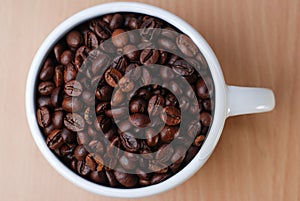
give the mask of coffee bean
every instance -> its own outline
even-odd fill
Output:
[[[180,109],[179,111],[176,107],[172,106],[168,106],[163,109],[163,113],[161,115],[161,119],[168,125],[176,125],[180,123],[181,121],[181,116]]]
[[[145,100],[149,100],[151,98],[151,94],[150,91],[144,88],[142,88],[136,92],[136,96]]]
[[[106,132],[110,129],[111,125],[111,120],[105,116],[103,115],[99,115],[96,120],[95,119],[94,125],[96,129],[96,130],[101,131],[105,133]]]
[[[126,45],[123,49],[123,54],[125,54],[128,59],[132,62],[135,62],[139,60],[140,53],[137,48],[136,46],[129,44],[130,45]]]
[[[202,80],[198,80],[196,84],[197,95],[201,98],[206,99],[207,97],[208,99],[210,94],[208,89],[204,81],[205,80],[200,79]]]
[[[55,128],[60,129],[63,125],[64,113],[61,111],[55,111],[52,116],[52,123]]]
[[[59,65],[55,67],[54,70],[54,82],[56,87],[62,86],[62,85],[64,81],[64,67],[61,65]]]
[[[110,105],[109,102],[100,102],[96,107],[96,113],[97,115],[101,114],[105,114],[105,111],[109,109],[110,109]]]
[[[85,149],[84,145],[79,145],[75,148],[74,153],[74,157],[79,161],[80,161],[84,160],[87,155],[88,155],[88,151]]]
[[[132,19],[131,17],[128,23],[129,28],[132,29],[139,29],[140,27],[140,21],[139,23],[138,19],[132,17]]]
[[[190,65],[187,61],[183,60],[179,60],[175,61],[172,67],[172,68],[174,71],[176,73],[182,76],[188,76],[193,74],[194,70],[193,66]]]
[[[89,145],[90,139],[87,133],[85,132],[77,132],[77,143],[80,145],[85,145],[85,147],[88,143]]]
[[[50,125],[44,128],[43,131],[45,136],[47,137],[49,134],[50,136],[50,134],[54,129],[55,131],[55,127],[51,124]]]
[[[65,50],[61,55],[60,62],[61,64],[66,65],[72,61],[73,59],[73,53],[69,50]]]
[[[136,152],[139,148],[139,143],[133,135],[127,132],[123,132],[125,133],[121,133],[120,136],[121,142],[124,148],[128,151],[132,152]]]
[[[74,62],[73,62],[77,71],[82,72],[84,71],[86,67],[85,63],[84,63],[89,55],[90,51],[91,51],[88,47],[84,46],[81,46],[81,47],[77,49],[76,54],[75,52]]]
[[[124,100],[124,96],[123,92],[119,89],[113,94],[111,101],[111,105],[113,106],[117,106],[120,105],[123,101]]]
[[[88,174],[90,171],[89,167],[87,165],[84,161],[77,161],[77,171],[80,175],[84,176],[88,175]]]
[[[79,47],[83,40],[82,35],[77,31],[72,31],[68,33],[66,37],[66,41],[69,47],[74,48],[75,48]]]
[[[207,112],[201,112],[200,115],[200,120],[202,125],[207,127],[210,126],[211,122],[211,115]]]
[[[142,128],[146,127],[150,124],[150,120],[148,116],[144,114],[136,113],[129,116],[131,117],[129,119],[132,124],[136,127],[138,127]]]
[[[64,142],[68,144],[72,144],[75,143],[76,139],[76,134],[71,132],[71,131],[66,128],[63,128],[61,132],[61,136],[62,136]]]
[[[122,75],[118,70],[111,68],[109,69],[105,72],[105,79],[108,84],[112,87],[116,87],[118,84],[118,83],[122,77]]]
[[[119,84],[119,89],[120,87],[121,91],[125,92],[129,92],[133,90],[134,86],[134,82],[127,77],[125,77],[121,78],[121,79],[118,84]]]
[[[115,177],[120,184],[128,188],[135,186],[138,181],[138,177],[136,175],[132,174],[125,173],[117,171],[114,172]]]
[[[82,104],[78,98],[67,97],[63,99],[62,103],[62,107],[65,111],[70,112],[77,112],[82,108]]]
[[[90,28],[94,31],[97,36],[102,39],[107,39],[111,36],[111,32],[108,27],[107,23],[103,22],[105,21],[96,20],[92,20],[90,24]]]
[[[99,184],[107,185],[108,181],[107,177],[104,171],[99,172],[97,171],[92,171],[90,174],[90,176],[91,180]]]
[[[64,144],[60,147],[60,151],[59,149],[61,155],[66,159],[69,159],[70,157],[70,160],[73,156],[74,147],[72,146],[66,145],[68,144]]]
[[[48,95],[50,95],[55,87],[53,83],[54,82],[48,81],[44,81],[46,82],[41,82],[38,87],[38,90],[39,94],[47,96]]]
[[[89,31],[88,30],[85,34],[84,32],[84,42],[85,46],[86,46],[90,49],[92,50],[97,48],[98,46],[98,40],[96,36],[93,32]]]
[[[114,16],[113,14],[112,20],[111,18],[110,24],[109,26],[111,30],[117,29],[117,28],[121,27],[124,22],[124,20],[123,16],[119,14],[115,14]]]
[[[145,136],[147,144],[148,145],[150,146],[148,147],[154,147],[158,144],[159,140],[159,135],[154,129],[150,128],[148,128],[145,132]]]
[[[192,146],[188,149],[188,150],[186,154],[186,156],[184,160],[184,163],[187,163],[191,161],[195,156],[198,152],[198,147]]]
[[[113,43],[115,47],[120,48],[125,47],[123,46],[127,45],[129,39],[127,33],[122,29],[116,29],[112,34],[112,43]]]
[[[210,111],[212,110],[213,106],[213,101],[209,99],[207,99],[203,101],[203,106],[205,110]]]
[[[96,91],[96,95],[95,93],[96,98],[100,101],[109,101],[111,97],[113,90],[110,86],[104,85],[106,86],[101,86],[100,88],[98,87]]]
[[[44,63],[44,65],[40,73],[39,78],[43,81],[47,81],[51,79],[53,75],[54,70],[53,67],[52,61],[49,57]]]
[[[200,135],[196,137],[193,143],[195,146],[200,147],[205,139],[205,136],[204,135]]]
[[[130,160],[124,155],[120,157],[119,162],[121,165],[125,170],[131,170],[135,168],[136,167],[136,163],[135,162]]]
[[[56,129],[54,130],[53,130],[47,138],[46,140],[47,146],[51,149],[56,149],[60,147],[64,142],[61,135],[61,130]]]
[[[168,144],[165,144],[161,146],[158,150],[156,154],[155,158],[161,162],[166,162],[172,157],[174,152],[174,147],[173,149],[172,145]]]
[[[64,87],[64,90],[67,95],[72,96],[80,96],[82,92],[83,88],[82,90],[82,85],[77,80],[74,80],[67,82]]]
[[[103,162],[104,164],[103,160],[99,154],[91,154],[91,153],[87,155],[85,160],[88,167],[93,171],[95,171],[95,170],[99,172],[102,171],[103,167]]]
[[[175,43],[171,40],[167,38],[158,38],[157,44],[164,50],[166,50],[172,52],[177,50],[177,47]]]
[[[153,175],[150,181],[151,184],[155,184],[159,183],[169,177],[170,175],[169,173],[159,174],[161,173],[157,173]]]
[[[129,107],[129,111],[132,113],[145,113],[147,110],[147,102],[144,100],[140,98],[136,99],[135,99],[131,101]]]
[[[166,96],[165,101],[166,99],[165,103],[166,101],[165,105],[168,106],[176,106],[178,103],[178,101],[176,97],[171,93],[170,93]]]
[[[200,133],[201,129],[201,125],[199,121],[195,120],[190,123],[189,124],[187,129],[187,133],[189,137],[194,138]]]
[[[83,130],[85,125],[84,119],[78,114],[76,113],[70,113],[66,114],[66,115],[64,119],[64,125],[70,130],[74,132],[77,132]]]
[[[154,64],[158,61],[159,57],[159,51],[154,49],[145,49],[141,52],[140,57],[140,62],[145,65],[149,65]]]
[[[51,107],[52,105],[51,100],[49,96],[39,96],[37,100],[37,104],[38,108],[45,107]]]
[[[60,61],[61,56],[65,49],[64,45],[58,43],[58,44],[55,45],[53,49],[54,55],[56,59],[57,62],[61,62]]]
[[[105,68],[104,67],[108,66],[110,63],[110,59],[108,55],[102,53],[102,54],[99,55],[92,63],[91,69],[94,75],[95,75],[101,72],[104,72]]]
[[[177,133],[178,135],[178,132],[179,128],[175,126],[167,126],[167,125],[161,130],[160,135],[160,137],[161,141],[165,143],[170,143],[175,137]]]
[[[196,45],[193,42],[188,36],[184,34],[181,34],[177,37],[176,42],[178,47],[184,55],[188,57],[192,57],[196,55],[198,53],[198,49]]]
[[[111,169],[110,171],[106,171],[106,175],[110,186],[113,187],[115,187],[119,185],[117,180],[116,179],[114,175],[114,173]]]
[[[154,95],[154,97],[153,95],[149,101],[148,106],[148,114],[152,116],[155,116],[161,114],[162,111],[165,103],[165,98],[164,100],[163,96],[159,95]]]
[[[69,63],[69,64],[66,65],[64,71],[64,82],[66,83],[72,80],[76,79],[77,73],[75,67],[73,65]]]
[[[94,121],[95,117],[93,109],[90,108],[92,107],[87,107],[84,112],[84,118],[85,122],[89,125],[92,125]]]
[[[40,127],[44,128],[48,126],[51,122],[51,115],[47,107],[42,107],[38,109],[37,112],[37,120]]]

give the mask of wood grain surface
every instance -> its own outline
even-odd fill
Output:
[[[158,6],[175,13],[196,28],[207,40],[214,50],[221,64],[226,81],[232,85],[269,87],[274,90],[277,104],[274,112],[254,115],[241,116],[228,119],[221,138],[215,151],[204,167],[185,183],[170,191],[140,200],[152,201],[156,200],[221,201],[300,201],[300,37],[300,0],[154,0],[144,0],[143,2]],[[109,201],[125,200],[104,197],[87,192],[73,185],[57,173],[41,155],[30,134],[25,115],[25,82],[32,58],[46,36],[62,21],[73,14],[85,8],[106,2],[102,0],[21,0],[1,0],[0,13],[0,70],[0,129],[0,201],[39,201],[68,200]]]

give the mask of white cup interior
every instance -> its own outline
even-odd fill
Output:
[[[185,181],[201,168],[211,154],[217,143],[221,134],[227,114],[227,104],[226,87],[220,66],[216,57],[210,47],[200,34],[187,23],[173,14],[160,8],[140,3],[132,3],[121,2],[117,3],[111,3],[103,4],[86,9],[72,16],[59,25],[55,30],[53,30],[45,40],[37,52],[31,65],[27,80],[26,89],[26,111],[28,121],[32,135],[38,147],[44,156],[55,169],[68,180],[80,187],[94,193],[107,196],[114,197],[132,198],[149,196],[163,192],[172,188],[180,184]],[[194,42],[205,57],[210,69],[213,78],[215,89],[215,108],[213,122],[204,144],[198,153],[190,163],[179,172],[163,182],[153,185],[141,188],[125,189],[114,188],[102,186],[91,182],[81,177],[73,172],[60,161],[51,151],[47,146],[44,138],[37,124],[35,108],[35,93],[36,79],[44,59],[55,43],[65,34],[77,25],[85,21],[95,17],[116,12],[132,12],[145,14],[157,17],[171,24],[189,36]]]

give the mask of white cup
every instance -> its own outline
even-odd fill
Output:
[[[270,111],[274,108],[275,104],[274,96],[272,91],[268,89],[258,88],[252,88],[229,86],[225,83],[221,69],[217,59],[211,48],[199,33],[187,23],[175,15],[160,8],[140,3],[134,3],[119,2],[103,4],[86,9],[72,16],[59,25],[55,30],[50,33],[37,52],[34,58],[28,75],[26,87],[26,111],[28,121],[32,135],[38,147],[44,156],[55,169],[68,180],[80,187],[94,193],[112,197],[133,198],[154,195],[168,190],[184,182],[202,167],[212,153],[220,137],[226,118],[231,116]],[[116,12],[132,12],[146,14],[160,18],[173,25],[190,37],[198,47],[207,61],[213,78],[215,89],[215,108],[212,126],[202,147],[192,161],[184,168],[176,174],[163,182],[150,186],[140,188],[126,189],[121,189],[102,186],[91,182],[74,173],[57,158],[46,145],[45,140],[38,126],[36,117],[35,104],[35,94],[36,78],[45,57],[53,45],[58,42],[59,38],[65,34],[75,26],[89,19],[106,14]]]

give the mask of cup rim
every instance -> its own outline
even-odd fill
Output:
[[[226,86],[222,72],[218,61],[213,51],[203,37],[189,24],[174,14],[158,7],[142,3],[128,2],[114,2],[97,5],[83,10],[73,15],[64,21],[51,32],[43,42],[34,57],[27,77],[25,98],[26,102],[26,114],[31,133],[34,140],[42,154],[55,170],[72,183],[86,190],[94,193],[111,197],[128,198],[133,198],[144,197],[164,192],[184,182],[203,166],[213,151],[220,137],[227,114],[227,101]],[[157,17],[173,25],[186,34],[192,39],[206,59],[212,75],[215,88],[215,108],[213,121],[209,132],[203,145],[196,155],[187,166],[166,180],[154,185],[138,188],[124,189],[108,187],[93,183],[83,178],[72,171],[59,160],[46,145],[43,135],[40,130],[37,123],[35,107],[35,94],[36,78],[43,61],[53,45],[65,34],[71,29],[86,20],[99,16],[116,12],[133,12],[145,14]]]

